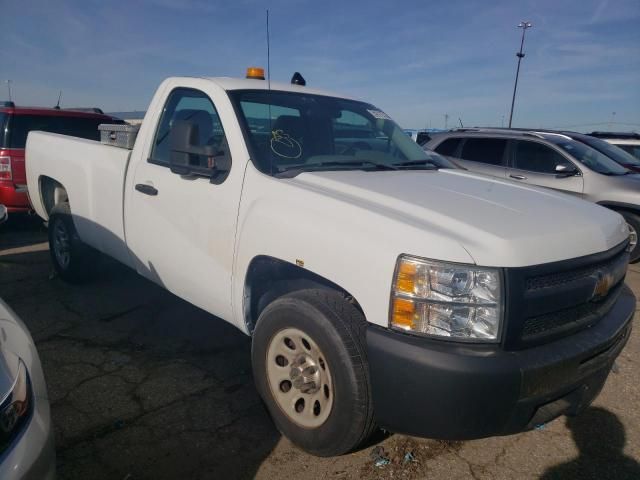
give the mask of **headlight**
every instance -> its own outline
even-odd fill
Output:
[[[0,452],[7,448],[13,438],[20,430],[22,426],[27,419],[31,410],[31,390],[28,373],[24,364],[21,360],[18,360],[14,381],[11,388],[4,397],[0,397]]]
[[[392,290],[390,314],[390,327],[418,334],[442,337],[448,337],[452,340],[469,340],[497,342],[500,334],[503,310],[502,305],[502,284],[500,271],[496,269],[439,262],[403,255],[398,258]]]

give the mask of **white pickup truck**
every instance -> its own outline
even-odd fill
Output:
[[[305,450],[323,456],[341,454],[359,446],[378,425],[390,431],[443,439],[468,439],[513,433],[535,427],[560,415],[577,413],[593,401],[630,334],[636,300],[624,283],[628,260],[628,228],[619,214],[569,196],[454,169],[444,158],[424,152],[384,112],[369,104],[298,85],[278,84],[252,78],[169,78],[161,84],[151,102],[132,150],[50,133],[31,132],[25,151],[29,193],[35,211],[48,222],[52,262],[62,278],[82,282],[95,264],[90,257],[98,251],[116,259],[180,297],[230,323],[252,337],[252,364],[256,385],[280,431]]]

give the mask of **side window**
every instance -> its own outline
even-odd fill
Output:
[[[416,136],[416,142],[417,144],[422,146],[426,143],[431,140],[431,136],[426,132],[418,132]]]
[[[56,118],[54,122],[55,133],[59,133],[72,136],[94,140],[100,140],[98,125],[107,122],[91,118],[77,117],[65,117],[61,116]]]
[[[153,143],[149,162],[168,166],[170,162],[170,136],[172,128],[178,121],[186,121],[194,123],[196,127],[194,146],[215,146],[216,154],[212,157],[203,155],[189,154],[189,165],[206,169],[213,168],[215,159],[220,156],[229,156],[230,154],[224,131],[217,112],[212,102],[207,95],[200,91],[186,88],[179,88],[171,92],[165,104]]]
[[[506,139],[472,138],[468,138],[464,143],[460,157],[465,160],[469,160],[491,165],[503,165],[503,158],[507,143]]]
[[[446,156],[454,156],[462,139],[463,138],[451,138],[446,140],[440,144],[435,148],[435,151],[440,154]]]
[[[562,155],[545,145],[536,142],[528,141],[517,141],[514,153],[514,168],[533,172],[549,174],[556,174],[555,169],[557,165],[564,165],[568,167],[573,167],[573,165],[565,159]]]
[[[628,153],[639,159],[640,159],[640,145],[622,144],[616,144],[616,146],[622,149]]]

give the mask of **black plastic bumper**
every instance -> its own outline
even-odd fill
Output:
[[[370,326],[367,333],[368,352],[374,405],[378,424],[389,431],[439,439],[462,440],[515,433],[532,428],[563,414],[575,415],[590,404],[600,391],[614,362],[629,338],[636,300],[626,285],[608,314],[593,327],[544,345],[517,351],[505,351],[496,346],[467,345],[433,340]]]

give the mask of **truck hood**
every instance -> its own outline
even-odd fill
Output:
[[[620,215],[604,208],[571,196],[536,187],[531,187],[460,170],[443,169],[436,171],[417,170],[372,172],[356,171],[311,172],[302,174],[290,180],[301,187],[344,201],[345,208],[365,208],[394,222],[403,222],[419,228],[431,236],[431,241],[458,242],[478,265],[509,267],[534,265],[583,256],[607,250],[623,242],[629,236],[626,224]],[[425,245],[424,251],[407,253],[429,256],[429,246]],[[391,228],[383,220],[379,228]]]

